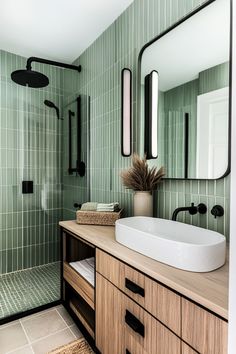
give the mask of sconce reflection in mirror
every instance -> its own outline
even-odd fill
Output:
[[[132,122],[131,124],[132,116],[132,74],[130,69],[126,68],[123,68],[121,74],[121,150],[122,156],[127,157],[131,155],[131,138]]]
[[[75,171],[77,176],[78,175],[82,177],[85,175],[85,164],[81,159],[81,97],[77,97],[77,152],[76,167],[72,167],[72,119],[75,115],[74,111],[69,110],[68,112],[69,116],[69,163],[68,172],[71,176]]]
[[[154,159],[158,157],[157,144],[157,135],[158,113],[158,72],[154,70],[149,74],[145,78],[145,151],[147,159]]]

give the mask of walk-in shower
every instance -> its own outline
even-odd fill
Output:
[[[1,99],[0,122],[0,255],[0,324],[32,311],[56,303],[60,300],[60,237],[58,223],[62,218],[62,124],[58,121],[63,118],[64,89],[64,80],[69,71],[60,68],[72,69],[79,72],[82,67],[32,57],[27,60],[27,70],[17,70],[26,59],[0,50],[0,81]],[[33,189],[22,190],[22,181],[29,182],[33,185]],[[32,71],[32,62],[36,62],[37,71]],[[9,78],[9,68],[12,73]]]

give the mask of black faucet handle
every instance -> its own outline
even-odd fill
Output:
[[[197,208],[198,208],[198,212],[201,214],[205,214],[207,211],[207,207],[204,203],[200,203]]]
[[[215,205],[211,210],[211,214],[216,218],[216,217],[220,217],[224,215],[224,209],[223,207],[219,205]]]

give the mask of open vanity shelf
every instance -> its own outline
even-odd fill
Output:
[[[92,338],[95,339],[95,305],[94,307],[95,291],[94,281],[95,277],[95,268],[90,267],[94,258],[95,261],[95,247],[71,233],[63,231],[62,238],[63,236],[63,272],[62,297],[66,308],[73,312],[74,316],[79,320]],[[78,268],[74,268],[76,262]]]

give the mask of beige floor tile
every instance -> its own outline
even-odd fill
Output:
[[[16,350],[10,352],[9,354],[34,354],[33,349],[32,351],[31,346],[27,345],[29,346],[26,346]]]
[[[30,341],[31,342],[49,335],[54,333],[67,327],[65,323],[57,312],[56,310],[52,310],[41,315],[37,315],[36,317],[32,317],[27,320],[23,321],[22,322],[22,326],[23,326]]]
[[[10,325],[4,326],[1,328],[0,326],[0,354],[4,354],[8,352],[16,349],[27,344],[28,344],[28,342],[26,336],[20,323],[20,322],[17,321]]]
[[[37,312],[22,318],[21,317],[21,322],[27,321],[28,320],[32,318],[34,318],[41,315],[49,312],[55,310],[55,307],[51,307],[51,308]]]
[[[62,306],[63,307],[58,307],[57,310],[64,320],[68,326],[73,325],[74,323],[73,319],[71,317],[65,308]]]
[[[75,324],[69,327],[73,333],[76,337],[77,339],[82,337],[83,335],[76,325]]]
[[[32,344],[33,350],[35,354],[45,354],[49,351],[55,349],[60,346],[68,343],[76,339],[74,337],[73,335],[69,329],[66,329],[61,331],[42,339]]]

